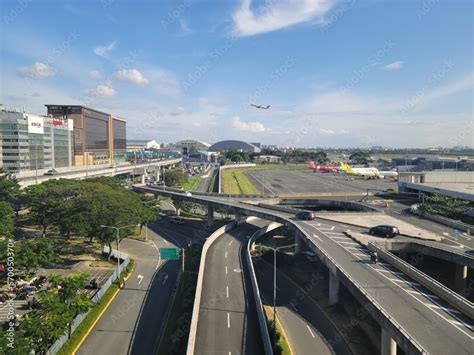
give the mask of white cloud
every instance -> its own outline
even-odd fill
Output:
[[[180,91],[179,84],[176,78],[173,73],[162,69],[155,69],[147,71],[147,76],[149,77],[153,87],[157,89],[158,93],[168,95],[177,95]]]
[[[389,64],[384,67],[387,70],[391,71],[395,71],[400,69],[403,68],[404,62],[402,61],[396,61],[394,62]]]
[[[95,70],[91,70],[90,72],[89,70],[88,77],[91,79],[96,80],[100,80],[102,76],[100,72],[101,71]]]
[[[277,2],[272,0],[267,1],[256,9],[251,9],[252,0],[243,0],[240,8],[232,15],[234,23],[234,33],[239,36],[250,36],[279,30],[299,24],[308,22],[324,15],[332,8],[336,1],[332,0],[282,0]]]
[[[330,129],[320,128],[319,131],[319,133],[326,135],[344,135],[349,133],[347,130],[343,129],[337,131]]]
[[[17,68],[17,73],[22,76],[25,77],[33,79],[43,79],[45,78],[54,76],[56,74],[56,70],[50,66],[46,64],[40,62],[36,62],[30,66],[22,67]]]
[[[240,117],[235,115],[232,119],[232,127],[240,131],[244,131],[254,133],[264,132],[266,130],[264,126],[264,125],[259,122],[252,122],[248,123],[241,121]]]
[[[141,85],[145,85],[149,83],[149,80],[144,77],[141,72],[140,72],[136,69],[124,69],[126,70],[121,70],[116,72],[113,74],[113,78],[118,79],[116,80],[124,81]]]
[[[93,88],[86,90],[86,94],[90,97],[105,97],[103,98],[111,97],[115,96],[116,92],[116,90],[108,83],[104,83],[106,84],[101,84]]]
[[[99,56],[102,57],[107,57],[108,53],[114,49],[117,42],[116,40],[102,46],[98,46],[94,48],[94,53]]]
[[[205,97],[201,97],[197,99],[197,102],[201,105],[208,105],[210,102],[211,101],[207,98]]]

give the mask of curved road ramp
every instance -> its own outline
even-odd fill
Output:
[[[262,339],[256,303],[253,294],[250,271],[246,254],[248,238],[259,229],[267,225],[268,221],[252,219],[232,223],[220,228],[209,237],[204,246],[202,253],[187,351],[187,355],[198,354],[263,354],[268,353]]]

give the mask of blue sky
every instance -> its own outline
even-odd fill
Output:
[[[283,146],[369,147],[376,145],[391,147],[474,146],[473,89],[473,2],[469,0],[219,0],[133,1],[129,0],[73,1],[6,0],[1,2],[1,71],[0,102],[9,108],[25,108],[33,113],[45,114],[44,104],[82,104],[110,112],[128,119],[128,138],[157,139],[160,143],[192,138],[213,142],[224,139],[239,139]],[[257,110],[250,103],[271,105],[270,110]]]

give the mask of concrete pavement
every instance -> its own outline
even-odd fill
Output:
[[[322,311],[309,296],[303,297],[304,293],[282,273],[277,272],[277,316],[285,330],[288,336],[288,340],[295,354],[309,355],[315,353],[323,355],[329,354],[348,355],[353,354],[344,341],[333,342],[333,347],[327,340],[337,339],[337,330]],[[273,266],[266,262],[260,259],[254,259],[254,263],[258,280],[260,292],[268,304],[273,305]]]
[[[129,254],[136,262],[134,272],[100,319],[77,352],[77,354],[135,354],[154,353],[158,348],[159,337],[179,271],[179,261],[165,262],[159,260],[158,248],[173,246],[165,243],[163,239],[149,228],[148,235],[153,240],[153,244],[129,239],[124,239],[121,243],[120,249]]]
[[[250,235],[269,222],[263,221],[258,221],[253,224],[245,223],[225,233],[216,240],[209,249],[206,258],[206,264],[204,276],[195,347],[195,354],[260,354],[264,353],[252,291],[248,267],[245,256],[245,246]]]

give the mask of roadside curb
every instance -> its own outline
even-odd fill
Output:
[[[119,285],[117,289],[111,297],[97,317],[94,321],[81,339],[76,347],[71,353],[71,355],[75,355],[76,353],[84,342],[102,316],[116,297],[117,295],[122,289],[121,285]],[[128,274],[124,279],[126,282],[133,273],[134,272],[136,263],[134,262],[132,268]]]
[[[290,338],[287,333],[284,327],[279,318],[279,317],[278,313],[276,316],[277,328],[278,326],[281,330],[287,342],[290,349],[290,353],[291,355],[295,355],[296,354],[293,348],[292,341],[291,343]],[[267,303],[269,301],[262,297]],[[268,305],[267,307],[272,307]]]

